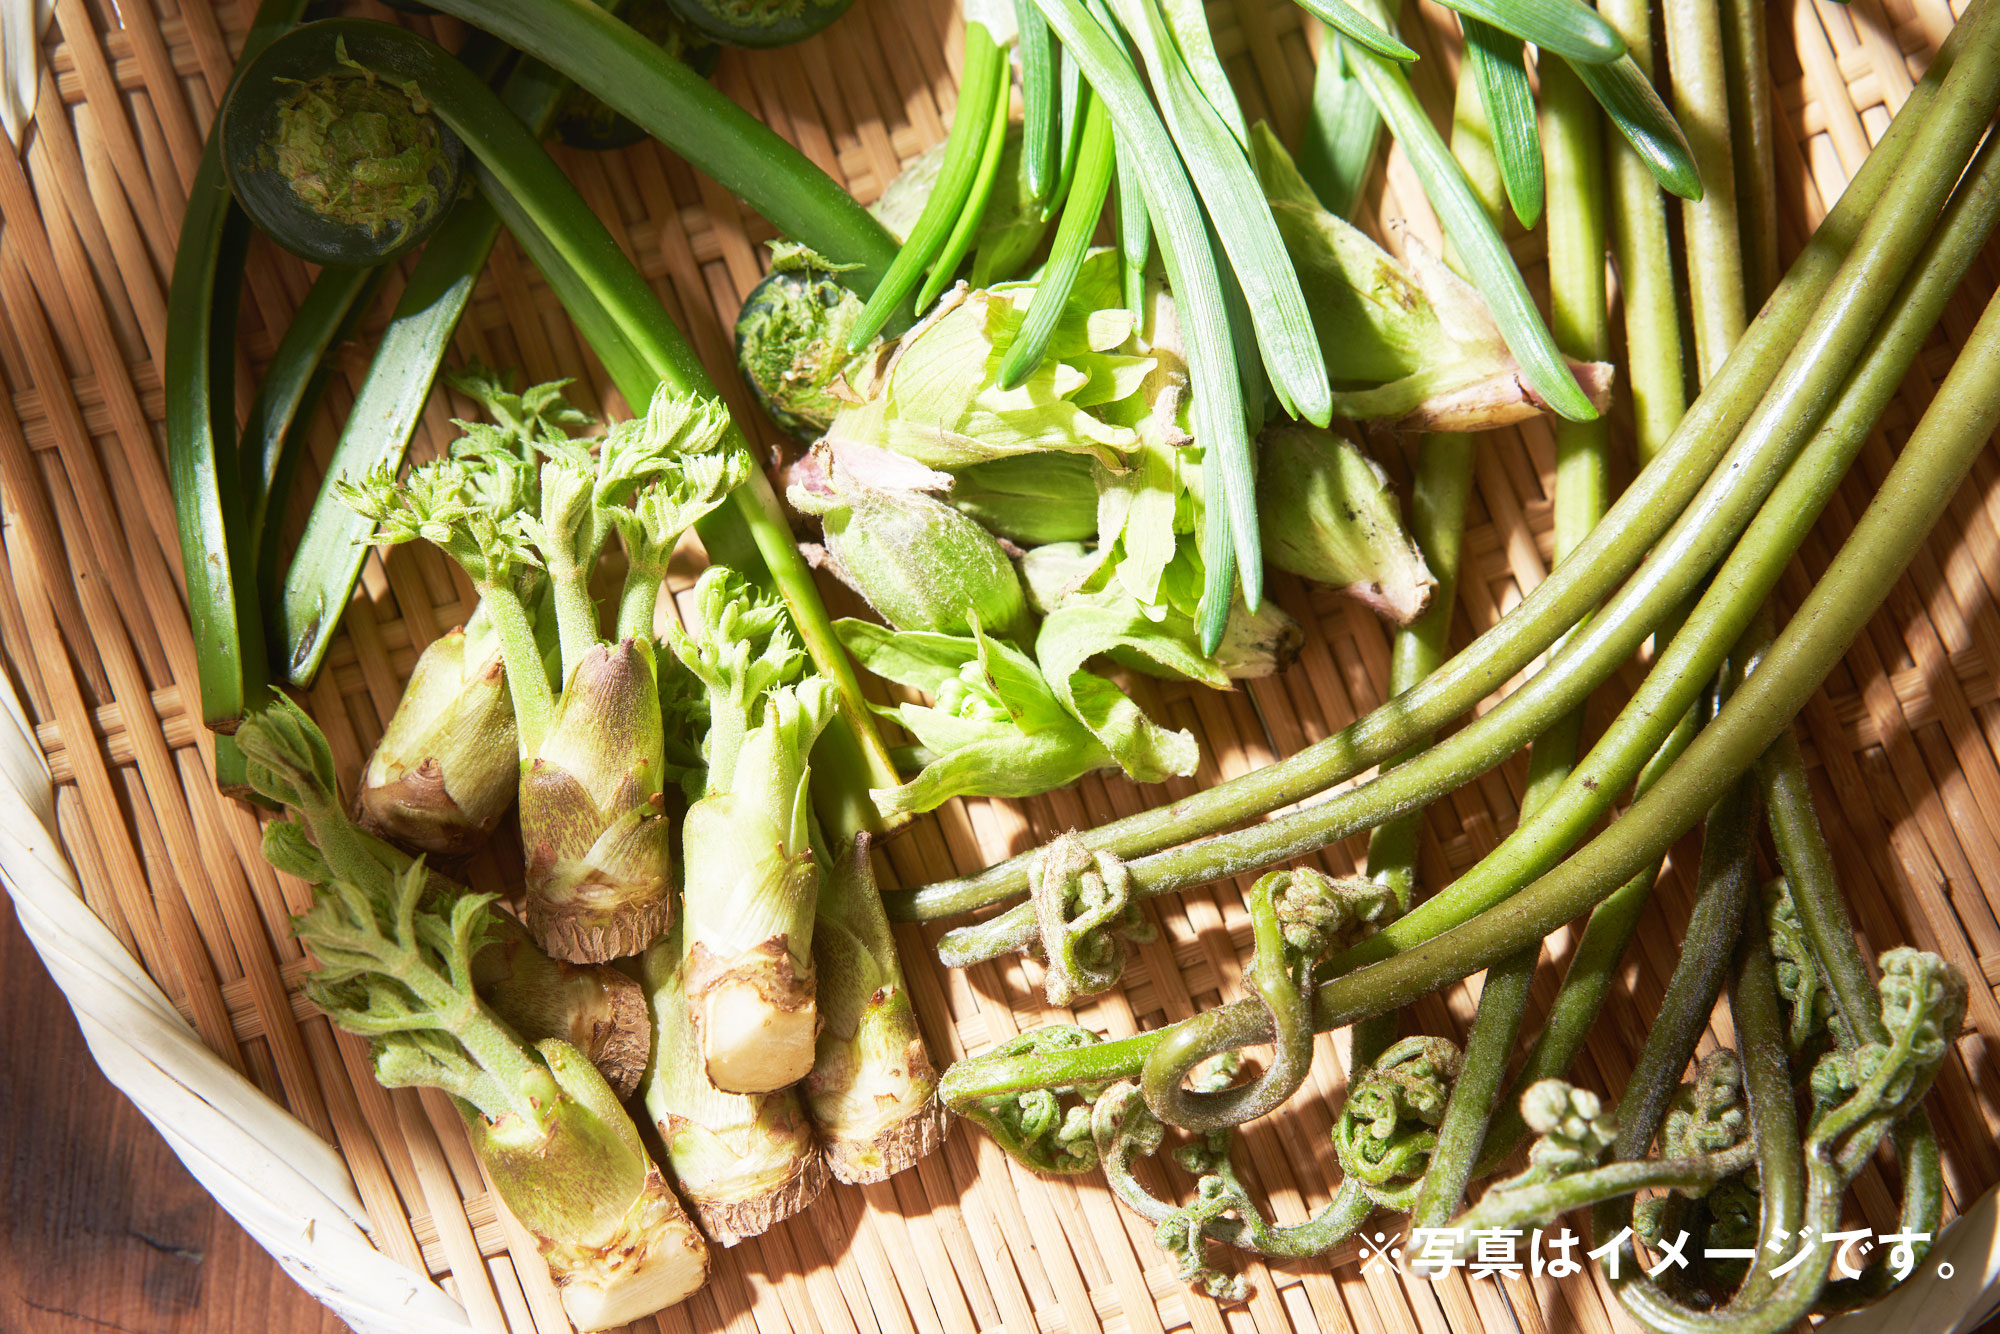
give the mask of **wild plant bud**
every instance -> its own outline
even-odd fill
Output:
[[[418,852],[449,858],[470,853],[485,841],[513,801],[518,779],[518,742],[499,644],[476,611],[469,629],[454,629],[426,647],[362,776],[356,807],[359,821],[369,831]]]
[[[1423,612],[1437,583],[1402,521],[1399,504],[1382,469],[1340,434],[1287,423],[1267,429],[1261,437],[1258,494],[1265,560],[1278,568],[1344,590],[1398,625],[1407,624]]]
[[[651,1019],[642,990],[635,980],[609,965],[579,965],[551,959],[540,950],[512,917],[496,910],[491,917],[490,942],[473,956],[473,981],[479,995],[516,1033],[531,1042],[558,1037],[582,1052],[621,1099],[632,1096],[644,1072],[651,1041]]]
[[[1251,155],[1305,297],[1334,383],[1334,414],[1411,431],[1479,432],[1545,414],[1549,406],[1530,387],[1482,295],[1413,237],[1407,238],[1402,262],[1341,218],[1325,210],[1267,125],[1252,129]],[[1612,368],[1604,363],[1569,362],[1579,387],[1600,411],[1608,405]]]
[[[795,1089],[745,1096],[718,1091],[705,1075],[683,984],[684,952],[680,931],[673,931],[643,957],[644,984],[653,1015],[654,1049],[642,1089],[647,1113],[658,1130],[676,1186],[694,1212],[706,1236],[729,1247],[804,1209],[816,1198],[828,1178],[827,1166]]]
[[[866,1183],[888,1179],[932,1151],[947,1133],[947,1117],[935,1097],[938,1074],[928,1057],[874,881],[864,833],[824,873],[814,941],[823,1022],[814,1068],[803,1085],[807,1105],[832,1174],[844,1182]]]
[[[569,1043],[550,1039],[535,1046],[561,1093],[554,1114],[531,1118],[507,1113],[491,1117],[461,1103],[473,1145],[508,1209],[533,1237],[557,1282],[565,1312],[578,1329],[586,1331],[620,1327],[680,1301],[700,1287],[708,1275],[707,1248],[678,1203],[661,1170],[651,1161],[632,1121],[600,1074]]]
[[[835,573],[898,630],[968,634],[974,617],[991,632],[1009,639],[1026,635],[1032,623],[1017,573],[1001,543],[977,523],[925,492],[950,489],[952,479],[882,449],[822,441],[794,471],[788,497],[795,508],[822,518],[825,559]]]
[[[650,641],[629,638],[617,644],[596,644],[584,654],[557,702],[554,718],[536,754],[520,765],[520,818],[527,861],[525,921],[549,955],[574,962],[598,962],[641,952],[671,924],[669,828],[663,810],[664,745],[654,651]]]

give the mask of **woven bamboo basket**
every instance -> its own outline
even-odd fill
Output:
[[[250,13],[244,0],[56,0],[34,119],[18,154],[0,152],[0,561],[0,645],[11,686],[0,731],[0,863],[27,930],[71,1001],[98,1060],[223,1205],[305,1286],[360,1330],[567,1329],[534,1247],[496,1204],[443,1098],[377,1087],[358,1041],[334,1031],[295,990],[306,963],[286,924],[308,897],[258,856],[258,815],[215,794],[209,740],[187,708],[195,677],[163,451],[161,380],[166,276],[198,151]],[[1284,1266],[1245,1262],[1254,1297],[1232,1310],[1182,1286],[1143,1225],[1096,1178],[1040,1179],[1015,1168],[984,1136],[959,1126],[939,1153],[886,1184],[830,1189],[808,1213],[715,1258],[713,1281],[660,1327],[816,1331],[1325,1331],[1617,1329],[1630,1327],[1594,1278],[1429,1282],[1359,1265],[1352,1251]],[[1903,942],[1943,953],[1974,981],[1967,1033],[1933,1094],[1954,1214],[1999,1180],[2000,864],[2000,458],[1982,457],[1927,547],[1801,720],[1822,810],[1869,953]],[[952,0],[863,0],[826,35],[796,48],[724,59],[717,82],[865,200],[946,129],[954,102],[959,20]],[[1794,254],[1884,129],[1954,20],[1947,0],[1772,0],[1781,247]],[[733,375],[728,330],[762,263],[766,223],[649,143],[613,156],[563,155],[580,188],[662,293],[746,423],[758,422]],[[1332,731],[1383,699],[1390,653],[1384,626],[1360,606],[1280,576],[1275,596],[1308,630],[1298,664],[1232,694],[1156,688],[1148,706],[1201,737],[1206,762],[1188,788],[1258,767]],[[351,785],[421,648],[470,609],[471,589],[421,543],[372,558],[309,702]],[[1495,623],[1548,569],[1553,436],[1537,422],[1485,438],[1457,617],[1460,641]],[[1117,1036],[1235,997],[1250,930],[1236,884],[1157,902],[1159,932],[1118,989],[1076,1012],[1082,1023]],[[1094,778],[1038,801],[957,801],[887,847],[887,862],[904,885],[958,872],[1177,792]],[[585,406],[624,412],[530,264],[504,239],[457,338],[460,352],[541,380],[571,375]],[[1034,964],[1015,960],[947,973],[931,959],[936,930],[900,929],[903,954],[932,1053],[951,1060],[1049,1020]],[[1213,0],[1209,16],[1246,110],[1295,142],[1309,103],[1316,40],[1291,0]],[[1830,557],[1920,414],[1996,280],[1992,253],[1969,280],[1781,588],[1794,599]],[[1244,1135],[1246,1173],[1288,1223],[1325,1204],[1338,1171],[1328,1137],[1343,1068],[1328,1037],[1305,1095]],[[1599,1090],[1620,1088],[1673,962],[1693,874],[1686,846],[1672,860],[1576,1077]],[[1490,850],[1515,819],[1523,781],[1516,762],[1431,808],[1422,876],[1439,885]],[[267,358],[309,279],[305,266],[259,241],[251,258],[240,356],[252,370]],[[1456,66],[1455,25],[1427,3],[1407,15],[1419,90],[1441,116]],[[1362,213],[1436,243],[1436,227],[1401,155],[1391,151]],[[319,460],[367,362],[366,339],[344,352],[316,441]],[[1476,998],[1476,978],[1418,1007],[1426,1031],[1463,1033]],[[417,439],[418,458],[440,448],[459,405],[438,396]],[[1558,933],[1545,952],[1535,995],[1546,1005],[1575,935]],[[1872,1225],[1892,1222],[1888,1184],[1868,1175],[1858,1194]],[[481,887],[503,888],[518,859],[499,849],[474,868]],[[1326,869],[1347,872],[1361,848],[1326,851]],[[701,561],[689,548],[675,587],[684,593]],[[1539,262],[1532,236],[1516,247],[1531,276]]]

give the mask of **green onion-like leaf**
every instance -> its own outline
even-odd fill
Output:
[[[1055,191],[1045,203],[1042,215],[1045,221],[1051,218],[1068,195],[1077,169],[1083,134],[1086,89],[1075,61],[1064,59],[1059,45],[1053,45],[1059,77],[1059,122],[1060,172]]]
[[[1060,145],[1058,141],[1060,92],[1056,67],[1057,49],[1046,23],[1031,0],[1014,0],[1021,60],[1024,113],[1022,170],[1028,202],[1052,205],[1061,165]]]
[[[262,688],[263,652],[249,548],[242,531],[234,411],[234,323],[250,226],[228,188],[220,133],[210,135],[191,187],[169,294],[165,375],[168,473],[175,499],[201,694],[201,717],[206,724],[226,723],[242,717],[252,692]],[[246,60],[298,21],[305,7],[296,0],[264,0],[245,42]],[[229,747],[230,780],[240,778],[240,757]]]
[[[1533,228],[1542,213],[1544,198],[1544,168],[1534,99],[1523,60],[1524,48],[1521,39],[1471,16],[1461,16],[1466,59],[1471,62],[1506,191],[1514,212],[1524,227]]]
[[[1128,156],[1145,195],[1147,217],[1158,226],[1168,280],[1179,307],[1195,391],[1192,407],[1195,431],[1220,475],[1236,475],[1243,484],[1211,502],[1211,521],[1227,526],[1234,545],[1259,573],[1246,578],[1245,601],[1254,608],[1261,593],[1261,560],[1250,447],[1222,287],[1205,221],[1185,169],[1132,62],[1104,22],[1087,10],[1082,0],[1036,0],[1069,54],[1077,59],[1095,94],[1103,99],[1114,120],[1122,160]],[[1203,623],[1204,647],[1219,645],[1228,609],[1224,600],[1212,621]]]
[[[1578,0],[1440,0],[1446,7],[1466,16],[1477,18],[1536,45],[1540,49],[1583,63],[1601,64],[1618,60],[1627,52],[1623,38],[1595,10]]]
[[[923,274],[942,250],[972,190],[988,140],[996,86],[1004,86],[1008,76],[1007,57],[981,22],[967,23],[958,104],[935,185],[924,208],[883,279],[872,292],[849,338],[848,351],[859,351],[882,331],[920,282]]]
[[[1636,63],[1628,56],[1608,64],[1574,63],[1576,73],[1663,188],[1684,199],[1699,200],[1704,192],[1689,142],[1669,109]]]
[[[1248,126],[1216,47],[1201,0],[1158,0],[1158,9],[1193,82],[1239,143],[1248,143]]]
[[[321,272],[289,325],[257,391],[241,441],[243,501],[249,549],[258,553],[257,567],[261,583],[274,584],[279,570],[277,557],[282,515],[310,421],[328,375],[321,363],[328,350],[350,336],[387,273],[383,268],[327,268]]]
[[[1362,84],[1352,75],[1344,49],[1345,41],[1338,29],[1324,25],[1321,58],[1316,71],[1311,114],[1297,156],[1297,166],[1322,205],[1329,213],[1346,218],[1351,212],[1362,189],[1380,139],[1381,117]]]
[[[1247,302],[1249,319],[1274,389],[1290,414],[1324,425],[1331,417],[1331,393],[1324,361],[1300,287],[1242,143],[1235,140],[1222,117],[1207,102],[1178,53],[1177,45],[1156,0],[1113,0],[1120,18],[1142,54],[1175,142],[1188,167]],[[1247,577],[1251,547],[1241,553]]]
[[[1297,0],[1301,8],[1347,38],[1378,54],[1397,61],[1415,61],[1418,54],[1391,32],[1378,25],[1345,0]]]
[[[1013,389],[1021,385],[1042,361],[1050,336],[1054,331],[1084,259],[1108,193],[1113,168],[1114,139],[1110,118],[1101,101],[1086,94],[1084,140],[1077,177],[1067,200],[1046,267],[1021,330],[1002,363],[999,377],[1002,388]]]
[[[1598,414],[1562,357],[1511,256],[1460,167],[1418,101],[1400,67],[1370,52],[1350,49],[1351,62],[1390,129],[1414,165],[1446,233],[1466,265],[1472,281],[1486,298],[1494,320],[1529,384],[1557,413],[1572,420],[1594,420]]]
[[[1011,86],[1008,69],[1003,57],[1000,79],[995,88],[996,101],[986,120],[987,133],[972,184],[945,243],[918,294],[917,309],[925,311],[951,281],[980,226],[997,176],[1008,133]]]
[[[1136,314],[1144,313],[1145,273],[1151,250],[1150,219],[1136,167],[1126,154],[1114,151],[1115,161],[1117,242],[1122,267],[1125,307]],[[1114,126],[1114,150],[1117,138]]]

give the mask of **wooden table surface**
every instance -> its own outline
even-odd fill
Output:
[[[268,1255],[205,1194],[154,1130],[99,1073],[70,1011],[21,931],[5,893],[0,893],[0,1334],[333,1334],[346,1328],[297,1288]]]

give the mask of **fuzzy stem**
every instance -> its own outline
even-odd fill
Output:
[[[490,582],[479,585],[482,607],[499,642],[515,717],[521,755],[525,758],[535,753],[553,720],[555,700],[536,641],[532,623],[516,589],[511,584]]]
[[[616,630],[619,638],[652,638],[659,592],[664,582],[664,572],[650,569],[636,562],[629,566],[617,609]]]
[[[1572,1211],[1650,1189],[1702,1189],[1746,1168],[1754,1161],[1753,1146],[1747,1143],[1715,1153],[1679,1158],[1618,1162],[1556,1178],[1536,1185],[1490,1191],[1478,1204],[1450,1220],[1449,1231],[1465,1237],[1458,1255],[1462,1258],[1476,1244],[1475,1233],[1480,1230],[1530,1227]]]
[[[1886,1044],[1890,1038],[1882,1020],[1879,994],[1856,942],[1852,922],[1837,883],[1830,852],[1815,811],[1810,786],[1794,730],[1787,727],[1759,762],[1758,771],[1768,809],[1773,843],[1819,967],[1824,971],[1836,1006],[1855,1038],[1860,1042]]]
[[[561,677],[565,686],[584,656],[599,640],[597,607],[589,589],[590,564],[548,553],[548,573],[554,602],[561,656]]]

